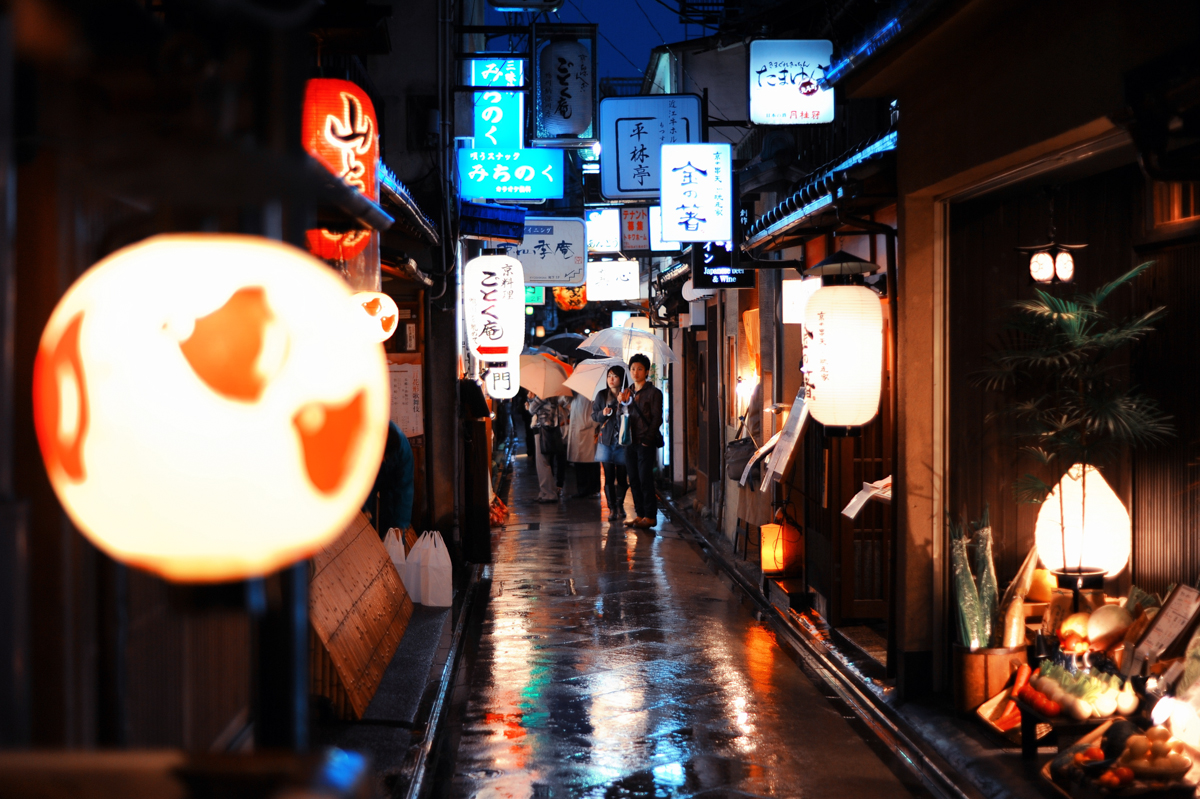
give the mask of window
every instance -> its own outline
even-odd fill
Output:
[[[1154,182],[1153,187],[1153,219],[1155,227],[1166,224],[1200,218],[1200,183],[1192,182]]]

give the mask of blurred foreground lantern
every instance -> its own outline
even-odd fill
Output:
[[[360,319],[366,323],[367,337],[373,340],[382,342],[390,338],[395,332],[399,315],[399,310],[394,300],[388,295],[381,292],[357,292],[353,298],[355,303],[364,315]]]
[[[882,384],[883,352],[883,319],[880,297],[861,282],[863,273],[877,269],[876,265],[842,251],[806,271],[806,275],[821,275],[823,285],[809,298],[804,311],[804,348],[805,396],[812,416],[826,427],[826,435],[844,435],[853,433],[850,429],[870,423],[878,413]]]
[[[34,421],[50,483],[74,523],[97,546],[116,559],[180,582],[216,582],[265,574],[310,555],[344,529],[373,484],[386,439],[390,398],[383,349],[367,338],[344,282],[324,265],[294,247],[246,235],[160,235],[114,253],[85,273],[64,295],[45,326],[34,368]]]
[[[776,513],[774,522],[760,526],[761,552],[761,568],[764,573],[781,574],[797,571],[803,567],[803,540],[799,530],[781,511]]]
[[[1086,466],[1086,487],[1084,465],[1075,463],[1067,472],[1043,503],[1038,514],[1035,531],[1035,541],[1042,564],[1049,570],[1075,569],[1080,566],[1101,569],[1111,578],[1126,568],[1131,552],[1131,520],[1125,506],[1100,473],[1091,465]]]
[[[462,285],[467,342],[472,354],[476,359],[487,362],[507,362],[519,355],[524,346],[525,323],[524,316],[524,285],[523,267],[518,259],[505,255],[483,255],[470,260],[465,266]]]

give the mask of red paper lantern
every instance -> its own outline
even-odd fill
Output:
[[[553,287],[553,295],[558,308],[564,311],[573,311],[580,310],[586,306],[587,302],[586,286],[581,286],[577,287]]]
[[[378,125],[374,105],[364,90],[350,81],[320,78],[309,80],[306,85],[302,126],[302,140],[306,151],[335,175],[373,201],[378,201]],[[309,230],[307,236],[309,250],[319,257],[334,260],[347,260],[363,252],[369,243],[371,232],[363,230],[337,233],[326,230]]]

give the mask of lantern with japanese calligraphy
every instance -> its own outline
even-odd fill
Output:
[[[556,136],[581,136],[591,127],[593,110],[594,77],[591,73],[591,54],[580,41],[573,39],[558,39],[550,42],[538,54],[540,74],[538,101],[538,135]]]
[[[365,335],[370,339],[382,342],[390,338],[396,330],[399,317],[399,310],[394,300],[388,295],[381,292],[358,292],[353,296],[353,301],[362,313],[360,319],[365,325]]]
[[[515,396],[520,387],[519,357],[507,362],[490,364],[487,372],[484,376],[484,381],[487,392],[490,397],[498,400],[509,399]]]
[[[114,253],[85,273],[60,300],[44,329],[34,367],[34,424],[50,483],[74,524],[99,548],[120,561],[183,582],[227,581],[265,574],[311,555],[345,528],[373,484],[386,439],[390,399],[384,350],[367,336],[345,284],[323,264],[297,248],[250,236],[192,234],[157,236]]]
[[[883,352],[883,317],[880,297],[863,283],[863,273],[876,270],[876,265],[844,252],[839,252],[806,271],[806,275],[821,275],[823,285],[809,298],[804,311],[804,348],[805,398],[813,418],[826,426],[826,435],[852,435],[859,427],[872,421],[878,413],[882,384]]]
[[[575,311],[583,309],[587,303],[587,295],[586,286],[570,287],[560,287],[553,287],[553,294],[557,306],[560,310],[567,311]]]
[[[479,360],[487,362],[505,362],[515,359],[524,347],[525,325],[523,268],[518,259],[505,255],[483,255],[469,261],[464,268],[462,288],[467,342],[472,355]]]

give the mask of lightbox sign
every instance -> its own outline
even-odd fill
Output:
[[[682,249],[680,241],[667,241],[663,240],[662,211],[661,206],[651,206],[648,211],[650,230],[650,250],[657,251],[675,252]]]
[[[731,145],[727,143],[705,143],[701,144],[663,144],[661,150],[663,238],[685,242],[732,241],[733,237],[733,220],[737,209],[733,202],[731,156]]]
[[[464,268],[462,288],[467,342],[472,355],[479,360],[489,362],[515,362],[524,346],[524,282],[522,265],[517,259],[504,255],[488,255],[471,259]]]
[[[527,292],[530,287],[561,286],[582,286],[586,280],[585,263],[587,255],[587,243],[584,220],[576,218],[539,218],[527,217],[524,228],[524,238],[520,245],[508,247],[508,254],[518,259],[522,264]]]
[[[470,64],[470,85],[475,87],[498,88],[518,88],[524,86],[524,59],[471,59]]]
[[[698,142],[701,137],[701,99],[695,95],[649,95],[645,96],[604,98],[600,103],[601,193],[606,199],[657,199],[660,192],[660,151],[663,144]]]
[[[621,248],[620,215],[618,208],[588,210],[586,214],[588,250],[596,252],[618,252]]]
[[[753,271],[737,268],[735,251],[731,242],[707,242],[692,246],[692,277],[693,287],[698,290],[709,289],[738,289],[755,287],[755,276]]]
[[[521,148],[523,144],[523,104],[524,91],[501,91],[489,90],[474,92],[474,137],[475,149],[514,149]]]
[[[519,389],[519,357],[506,363],[496,363],[491,365],[483,379],[489,396],[498,400],[509,399],[515,396]]]
[[[621,243],[623,250],[650,250],[649,212],[648,208],[634,208],[624,208],[620,209]]]
[[[587,296],[589,301],[606,301],[637,300],[640,294],[640,281],[639,262],[635,260],[615,260],[613,261],[592,261],[587,264]]]
[[[461,196],[465,199],[556,199],[563,197],[564,158],[561,150],[537,149],[487,149],[465,148],[458,151],[458,172]]]
[[[535,130],[531,136],[534,144],[545,147],[575,147],[584,146],[596,140],[596,114],[599,95],[596,74],[596,26],[591,24],[535,24],[532,29],[534,61],[533,70],[535,106]]]
[[[750,119],[752,123],[773,125],[822,124],[834,122],[834,91],[832,87],[823,88],[821,83],[831,62],[833,46],[830,40],[760,40],[752,41],[749,50],[749,89]]]
[[[525,288],[525,305],[543,305],[545,302],[545,287],[531,285],[527,282]]]

